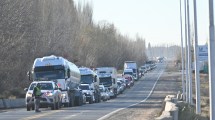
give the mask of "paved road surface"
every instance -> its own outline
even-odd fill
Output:
[[[35,119],[40,120],[53,120],[57,119],[64,120],[70,119],[79,120],[94,120],[98,119],[100,120],[104,119],[109,120],[120,119],[118,120],[125,119],[148,119],[153,118],[154,115],[146,110],[153,108],[161,108],[162,101],[164,94],[159,92],[165,92],[165,88],[168,88],[169,83],[165,81],[161,82],[159,80],[162,75],[167,64],[158,64],[156,69],[152,71],[135,83],[135,84],[132,88],[128,89],[122,94],[117,97],[108,101],[94,104],[88,104],[81,106],[75,107],[63,108],[59,110],[52,110],[44,108],[40,109],[43,111],[40,113],[35,113],[32,111],[27,111],[23,108],[4,111],[0,113],[0,119],[5,120],[31,120]],[[160,84],[158,89],[155,85]],[[158,90],[154,92],[153,90]],[[161,95],[163,96],[158,96]]]

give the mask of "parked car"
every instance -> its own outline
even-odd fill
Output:
[[[107,87],[105,87],[105,90],[107,94],[108,100],[110,100],[111,96],[112,93],[111,93]]]
[[[141,66],[139,71],[141,71],[139,72],[143,75],[142,76],[146,75],[144,74],[147,73],[147,69],[145,65],[143,66]]]
[[[133,86],[134,84],[134,77],[131,75],[124,75],[123,77],[129,81],[130,82],[130,86]]]
[[[90,103],[88,104],[92,104],[95,100],[93,91],[92,87],[91,89],[89,84],[80,84],[79,88],[83,90],[81,91],[85,94],[86,98],[86,101]]]
[[[131,82],[127,79],[125,79],[126,87],[126,88],[130,88],[131,86]]]
[[[40,102],[40,106],[41,108],[44,107],[51,107],[52,110],[59,109],[61,107],[62,103],[62,95],[61,90],[55,82],[51,81],[35,81],[30,84],[29,88],[25,88],[25,91],[27,91],[25,100],[26,104],[27,111],[33,110],[35,109],[34,106],[34,97],[32,96],[34,87],[39,83],[41,86],[41,93],[42,93]]]
[[[124,89],[124,87],[120,81],[117,81],[117,92],[118,94],[122,94]]]
[[[101,95],[101,100],[106,101],[110,99],[109,93],[107,93],[107,89],[103,86],[105,85],[99,85],[99,87]]]
[[[78,103],[78,99],[77,98],[75,100],[77,101],[75,101],[77,106],[78,104],[79,106],[85,104],[86,104],[86,96],[83,91],[79,86],[78,88],[80,92],[78,93],[76,91],[76,94],[80,94],[82,95],[76,95],[76,97],[78,96],[83,96],[79,99],[82,99],[80,101],[82,102]]]
[[[118,76],[117,81],[120,81],[123,87],[123,92],[126,88],[125,78],[123,77],[119,77]]]

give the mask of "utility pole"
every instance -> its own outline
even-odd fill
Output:
[[[194,59],[195,63],[195,80],[196,96],[196,114],[200,114],[201,113],[201,109],[200,102],[201,104],[200,95],[200,84],[199,69],[199,61],[198,57],[199,53],[198,42],[198,35],[197,20],[197,15],[196,4],[196,0],[193,0],[194,6],[194,17],[195,33],[195,40],[194,44],[195,43],[194,47],[195,57],[195,61]]]
[[[189,76],[188,71],[188,55],[187,40],[187,0],[184,0],[184,5],[185,3],[184,7],[185,5],[185,46],[186,60],[185,58],[186,64],[186,69],[185,67],[186,73],[186,103],[190,102],[189,101],[189,85],[188,74]]]
[[[183,0],[180,0],[180,19],[181,33],[181,54],[182,68],[182,99],[185,100],[185,96],[184,98],[185,94],[185,90],[184,77],[184,55],[183,40],[183,32],[182,28],[183,30],[182,23],[183,25],[182,20],[182,15],[181,6],[182,8],[181,1]]]
[[[209,31],[210,31],[209,34],[210,38],[208,46],[208,51],[209,57],[208,55],[209,59],[208,57],[209,65],[208,63],[209,67],[209,86],[210,102],[210,120],[215,120],[215,100],[214,102],[215,98],[215,94],[214,96],[215,92],[215,57],[214,53],[215,49],[215,44],[214,27],[214,15],[213,4],[213,0],[209,0],[209,26],[210,24]]]
[[[191,64],[192,59],[191,48],[190,40],[191,42],[190,31],[190,21],[189,6],[189,0],[187,0],[187,20],[188,24],[187,22],[188,26],[188,68],[189,82],[189,103],[192,105],[193,104],[192,99],[192,73],[191,70],[192,72],[191,66],[192,62]]]

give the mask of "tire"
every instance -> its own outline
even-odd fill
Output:
[[[77,97],[76,104],[76,106],[81,106],[81,98],[79,97]]]
[[[92,104],[93,102],[93,98],[91,97],[90,101],[89,99],[89,104]]]
[[[96,95],[95,102],[96,103],[100,102],[99,101],[98,95]]]
[[[64,105],[63,103],[64,107],[69,107],[69,103],[64,103]]]
[[[70,98],[69,105],[69,107],[72,107],[73,106],[73,102],[72,98]]]
[[[101,97],[99,95],[98,99],[98,103],[102,102],[101,101]]]

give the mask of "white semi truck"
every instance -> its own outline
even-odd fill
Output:
[[[117,97],[117,72],[116,68],[112,67],[98,67],[100,68],[96,68],[96,72],[99,78],[100,82],[100,84],[104,85],[105,87],[109,89],[111,94],[110,97],[113,98]]]
[[[101,100],[101,95],[99,87],[99,83],[100,83],[96,73],[92,70],[90,68],[84,67],[80,67],[82,68],[79,68],[81,75],[81,79],[80,83],[83,84],[88,84],[91,86],[89,87],[93,89],[93,90],[95,101],[93,102],[99,103]]]
[[[66,107],[71,107],[77,105],[82,105],[83,101],[82,102],[83,98],[82,93],[80,89],[78,89],[78,87],[80,83],[80,72],[77,66],[66,59],[62,57],[58,57],[53,55],[49,56],[47,56],[40,58],[36,58],[33,65],[32,70],[32,77],[28,77],[33,79],[33,81],[52,81],[56,82],[59,87],[62,91],[62,104]]]
[[[133,74],[134,78],[136,81],[139,80],[139,72],[137,64],[135,61],[125,61],[124,64],[124,70],[127,69],[132,69],[133,70]]]

